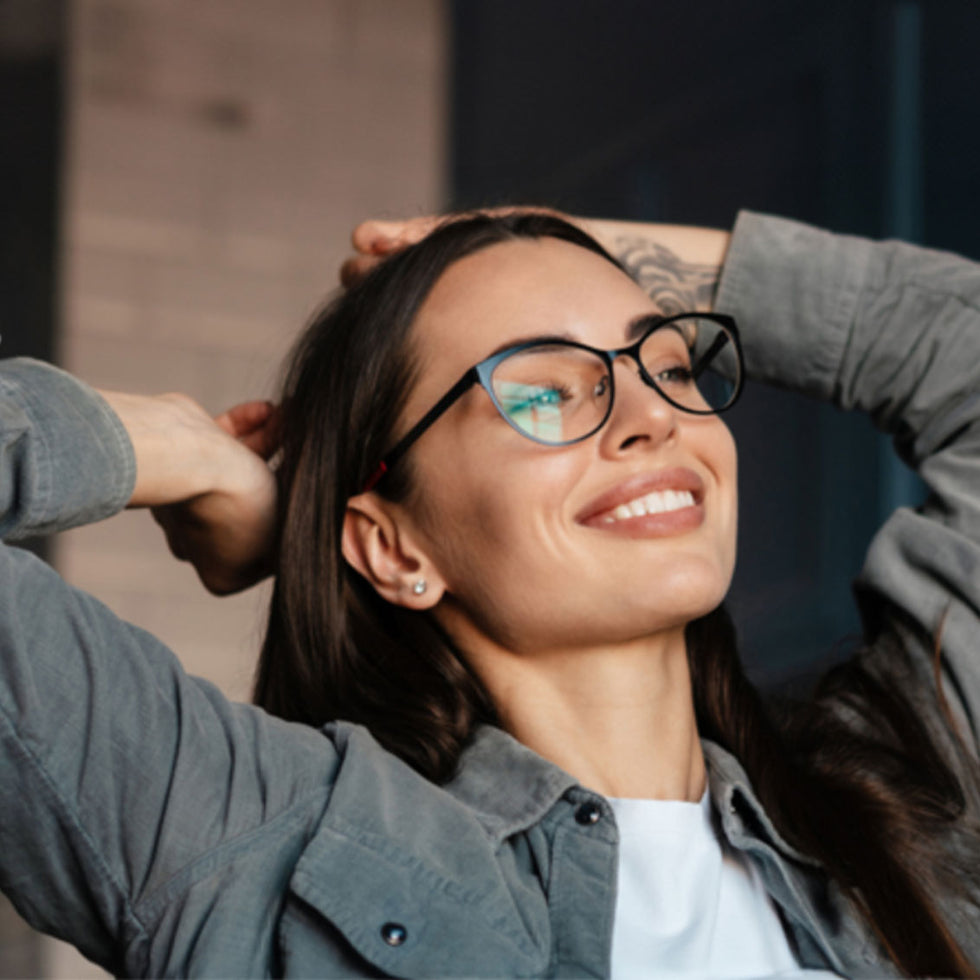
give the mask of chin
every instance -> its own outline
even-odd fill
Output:
[[[733,570],[730,563],[699,559],[689,562],[678,562],[666,576],[662,571],[651,584],[648,598],[660,610],[671,608],[673,622],[689,622],[707,614],[721,604],[730,589]]]

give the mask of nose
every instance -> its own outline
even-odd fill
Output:
[[[676,436],[679,411],[656,390],[640,377],[638,363],[623,355],[615,363],[613,369],[615,373],[615,394],[612,412],[602,432],[602,451],[614,456],[626,451],[658,446]]]

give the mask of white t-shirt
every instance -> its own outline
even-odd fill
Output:
[[[629,799],[611,799],[620,835],[617,896],[613,932],[611,976],[616,980],[656,977],[746,978],[835,977],[831,972],[803,969],[798,965],[776,911],[755,869],[720,839],[713,824],[710,801],[707,792],[700,803]]]

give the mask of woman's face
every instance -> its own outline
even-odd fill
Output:
[[[728,589],[734,564],[736,531],[736,454],[730,432],[717,416],[697,416],[678,411],[639,378],[635,362],[624,357],[615,363],[615,403],[605,427],[585,441],[565,447],[545,447],[521,436],[501,418],[484,389],[474,385],[412,448],[417,490],[403,508],[447,594],[437,610],[452,633],[460,624],[516,653],[628,641],[682,625],[716,607]],[[640,315],[659,312],[647,295],[616,267],[598,255],[559,239],[502,242],[458,261],[439,279],[420,311],[412,334],[420,366],[419,381],[408,399],[399,435],[417,421],[468,368],[500,347],[543,335],[562,335],[605,350],[626,345],[628,325]],[[694,506],[667,494],[658,498],[680,509],[625,518],[618,506],[674,489],[693,493]]]

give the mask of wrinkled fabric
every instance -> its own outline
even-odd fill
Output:
[[[496,728],[481,729],[451,784],[436,788],[379,746],[364,728],[338,721],[320,731],[270,717],[254,706],[229,703],[213,685],[185,674],[174,656],[150,634],[121,621],[95,599],[72,588],[32,555],[6,544],[0,548],[0,884],[26,918],[119,975],[204,976],[600,977],[608,975],[616,880],[617,830],[609,803]],[[741,323],[750,375],[870,413],[932,489],[926,505],[893,514],[873,542],[858,586],[863,613],[871,624],[894,603],[932,633],[945,609],[946,694],[975,746],[980,697],[977,614],[980,607],[980,273],[975,265],[946,254],[837,236],[778,219],[743,214],[736,227],[715,306]],[[94,392],[61,372],[35,362],[13,361],[0,368],[0,528],[6,541],[102,519],[125,505],[136,477],[133,451],[118,419]],[[727,842],[752,862],[781,913],[801,964],[857,977],[895,975],[877,944],[814,861],[794,850],[773,827],[736,758],[705,741],[711,799]],[[957,933],[980,963],[976,909],[964,909]],[[597,808],[598,820],[583,819],[582,806]]]

